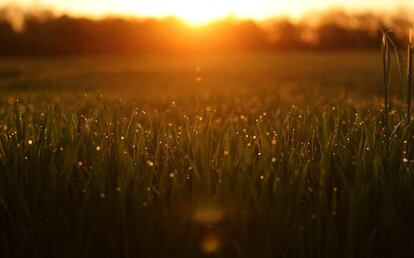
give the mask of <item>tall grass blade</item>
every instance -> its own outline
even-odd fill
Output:
[[[407,84],[408,90],[407,95],[408,93],[407,100],[407,123],[408,125],[411,121],[411,109],[412,89],[412,72],[413,74],[412,65],[412,54],[413,50],[412,39],[412,30],[410,30],[409,35],[408,55],[407,60]]]
[[[384,125],[385,147],[385,151],[387,155],[388,153],[388,144],[389,140],[388,138],[389,132],[388,113],[389,115],[388,108],[388,89],[390,82],[390,59],[389,40],[388,33],[383,31],[382,45],[383,67],[384,90]]]
[[[397,45],[392,37],[391,37],[390,33],[386,33],[387,42],[392,49],[395,54],[396,59],[397,63],[397,66],[399,74],[401,90],[403,97],[405,96],[405,90],[406,80],[407,78],[405,74],[406,70],[406,64],[405,64],[403,55],[400,50],[400,49]]]

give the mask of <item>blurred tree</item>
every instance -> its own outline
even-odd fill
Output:
[[[17,36],[13,29],[11,25],[5,21],[0,21],[0,54],[3,55],[8,55],[12,53],[15,47],[16,49],[16,45],[18,41]]]
[[[132,19],[116,17],[97,20],[86,18],[76,18],[68,16],[55,16],[49,12],[23,13],[7,9],[0,9],[0,55],[79,55],[102,54],[120,54],[125,55],[160,54],[164,55],[177,54],[188,54],[239,51],[262,51],[267,50],[316,48],[320,49],[359,48],[378,48],[380,37],[379,32],[381,28],[390,27],[395,28],[395,34],[398,42],[402,42],[413,23],[408,15],[398,15],[383,17],[370,13],[349,14],[340,10],[336,10],[294,23],[287,18],[277,19],[270,22],[271,26],[266,27],[251,20],[226,19],[198,28],[194,28],[175,18],[157,19]],[[16,23],[20,18],[21,24],[20,29],[16,30]]]
[[[304,29],[302,24],[293,24],[290,20],[286,19],[282,19],[278,21],[275,21],[272,27],[272,36],[271,40],[276,48],[290,49],[301,48],[305,47],[306,43],[304,39],[303,30]]]

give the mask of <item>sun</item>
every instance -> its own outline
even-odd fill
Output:
[[[222,0],[221,2],[215,1],[191,1],[181,1],[181,4],[177,5],[175,10],[173,11],[172,15],[176,16],[181,19],[192,25],[201,25],[223,17],[231,14],[231,7],[226,5]]]
[[[202,25],[221,18],[234,14],[234,4],[233,0],[228,1],[210,0],[176,0],[174,1],[164,1],[157,5],[153,4],[144,6],[136,2],[130,1],[128,5],[124,5],[126,9],[120,11],[124,13],[127,12],[130,14],[137,14],[156,17],[162,17],[173,16],[182,20],[191,25]],[[158,0],[154,0],[154,2],[159,2]]]
[[[208,1],[200,1],[184,0],[176,1],[176,3],[170,10],[169,15],[175,16],[191,25],[202,25],[231,14],[231,6],[228,6],[225,2],[221,1],[212,0]]]
[[[199,25],[203,25],[220,18],[225,15],[220,15],[216,13],[211,10],[209,11],[199,12],[189,11],[185,10],[185,11],[178,12],[173,14],[172,15],[184,21],[190,25],[198,26]]]
[[[244,19],[253,19],[260,20],[273,15],[288,13],[289,9],[292,12],[301,7],[293,7],[288,3],[266,0],[259,0],[258,2],[249,0],[172,0],[168,1],[162,0],[151,0],[151,4],[144,5],[141,3],[129,1],[129,6],[127,10],[133,14],[146,14],[153,17],[159,17],[174,16],[186,22],[191,25],[202,25],[212,21],[227,17],[232,17]],[[297,0],[301,2],[306,0]],[[126,0],[118,0],[121,1],[128,1]]]

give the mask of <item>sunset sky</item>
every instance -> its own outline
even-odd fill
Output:
[[[109,14],[120,14],[142,16],[146,17],[151,16],[160,17],[173,15],[193,23],[201,23],[228,15],[232,15],[241,18],[249,18],[262,19],[279,15],[288,15],[296,17],[308,11],[315,10],[321,10],[329,8],[340,7],[350,10],[388,10],[400,8],[404,6],[414,8],[414,0],[287,0],[189,0],[1,0],[0,5],[16,4],[22,6],[40,9],[44,7],[49,7],[56,11],[82,15],[92,15],[97,16]]]

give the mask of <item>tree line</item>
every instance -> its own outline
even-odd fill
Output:
[[[384,17],[371,13],[348,14],[340,10],[306,16],[299,21],[293,21],[287,18],[272,19],[258,23],[252,20],[240,20],[228,18],[200,27],[193,27],[176,18],[152,19],[145,19],[116,17],[99,19],[73,17],[65,15],[53,15],[49,13],[27,14],[22,15],[21,27],[17,28],[7,9],[2,9],[0,13],[0,56],[29,55],[82,55],[105,54],[176,54],[245,51],[272,51],[292,49],[332,50],[337,49],[368,49],[379,48],[381,31],[387,28],[394,28],[396,42],[403,44],[406,39],[409,28],[413,26],[413,22],[407,16],[399,15]]]

